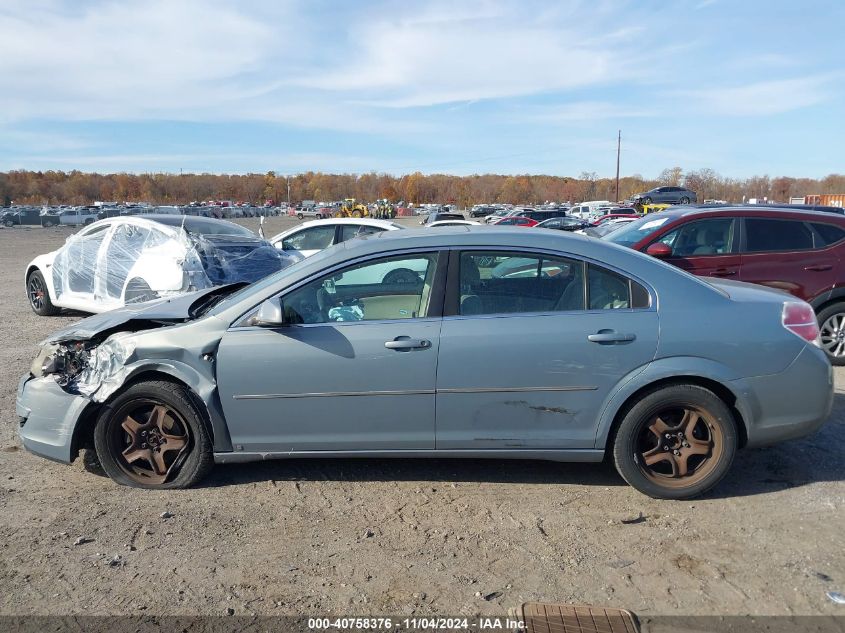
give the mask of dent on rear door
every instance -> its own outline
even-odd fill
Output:
[[[437,380],[436,447],[440,449],[515,449],[594,448],[598,417],[604,402],[626,376],[645,366],[653,359],[657,347],[658,319],[654,310],[609,310],[553,315],[514,315],[504,318],[445,319],[442,328]],[[618,344],[602,344],[589,341],[588,335],[611,330],[635,335],[634,341]]]

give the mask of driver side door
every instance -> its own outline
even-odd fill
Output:
[[[286,325],[272,328],[250,325],[249,315],[224,335],[216,358],[219,391],[233,445],[246,452],[374,451],[383,450],[429,450],[434,448],[436,367],[440,335],[445,258],[439,252],[423,252],[371,259],[335,272],[325,274],[282,294]]]

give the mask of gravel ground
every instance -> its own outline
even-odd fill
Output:
[[[15,391],[19,376],[26,372],[41,339],[81,315],[40,318],[26,304],[21,276],[30,258],[60,246],[71,229],[14,228],[0,231],[0,614],[224,614],[231,608],[235,614],[497,614],[526,601],[580,602],[628,608],[640,614],[845,614],[845,608],[826,599],[826,590],[845,591],[845,482],[845,371],[837,370],[837,400],[831,420],[813,437],[772,448],[742,451],[726,481],[708,496],[688,503],[649,500],[629,487],[607,465],[435,460],[297,460],[217,467],[199,489],[159,492],[126,489],[84,470],[80,460],[68,467],[23,452],[16,436]],[[268,236],[297,221],[271,217],[266,228]],[[241,221],[257,229],[257,219]]]

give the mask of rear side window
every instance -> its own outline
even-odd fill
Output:
[[[342,225],[341,236],[341,241],[346,241],[357,237],[361,237],[381,232],[386,229],[381,227],[377,227],[366,225],[360,225],[348,224],[346,225]]]
[[[842,240],[845,236],[845,229],[833,225],[818,223],[813,223],[812,226],[820,239],[820,243],[815,244],[818,247],[832,245]]]
[[[650,297],[647,290],[636,282],[614,272],[591,264],[588,268],[588,304],[590,310],[603,310],[641,308],[648,308],[650,304]]]
[[[583,310],[585,305],[584,294],[584,264],[578,260],[534,254],[503,251],[479,252],[462,252],[460,260],[460,295],[458,299],[458,314],[466,316],[476,315]]]
[[[797,221],[755,218],[746,218],[745,222],[746,228],[746,252],[794,251],[801,250],[809,250],[813,248],[813,234],[805,223]]]

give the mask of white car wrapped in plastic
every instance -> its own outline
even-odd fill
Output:
[[[128,216],[111,218],[96,222],[68,238],[66,244],[57,250],[35,258],[26,268],[25,279],[28,298],[33,311],[42,316],[57,314],[62,307],[97,314],[126,305],[231,283],[256,281],[300,259],[279,250],[247,229],[226,221],[200,217],[169,215],[146,215],[142,217]]]

